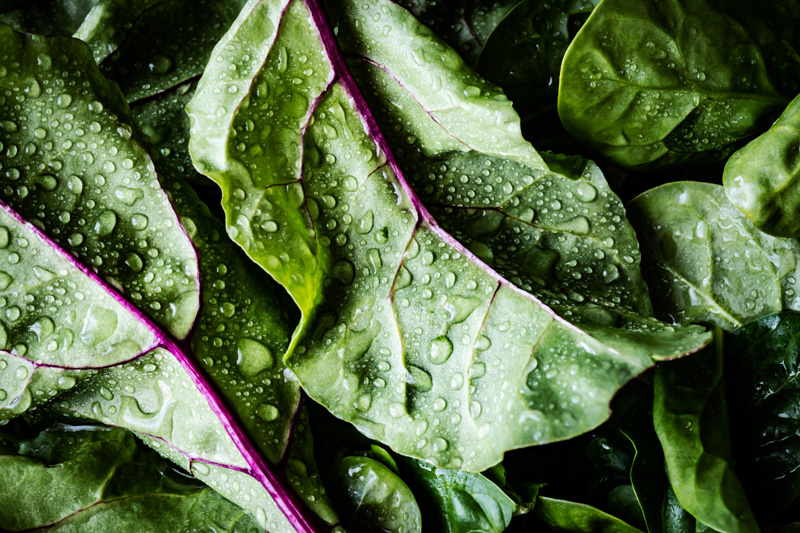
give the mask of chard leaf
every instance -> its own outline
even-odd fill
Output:
[[[644,270],[653,290],[656,309],[680,323],[707,321],[729,331],[763,315],[786,309],[800,309],[800,289],[797,272],[800,243],[794,239],[772,237],[758,230],[746,216],[729,202],[721,185],[693,182],[679,182],[660,186],[639,196],[629,204],[630,217],[639,233],[645,253]]]
[[[800,238],[800,223],[797,219],[797,214],[800,210],[800,168],[797,156],[800,139],[800,98],[795,98],[769,130],[732,155],[725,166],[723,181],[728,199],[748,217],[758,229],[774,236]]]
[[[512,8],[487,39],[475,66],[478,72],[501,87],[514,104],[524,121],[555,109],[562,60],[569,44],[585,20],[600,0],[560,0],[545,2],[534,0],[524,0]]]
[[[633,275],[600,296],[575,294],[585,305],[572,304],[564,294],[571,281],[552,287],[552,297],[529,275],[516,286],[478,258],[434,220],[410,186],[388,144],[345,63],[320,4],[315,1],[252,1],[217,46],[188,109],[193,122],[190,149],[196,168],[221,185],[229,235],[287,289],[304,315],[286,360],[312,398],[368,435],[404,454],[445,467],[477,472],[499,462],[505,449],[569,438],[601,423],[608,415],[608,401],[624,383],[653,364],[653,358],[676,357],[697,349],[709,340],[702,328],[674,329],[620,304],[619,309],[598,303],[642,284]],[[492,210],[500,198],[511,199],[536,182],[530,202],[544,201],[537,187],[554,192],[547,202],[577,205],[583,183],[552,172],[519,134],[519,121],[502,93],[472,73],[456,55],[404,10],[388,1],[331,3],[331,14],[346,51],[371,52],[363,63],[386,82],[388,72],[411,90],[424,107],[409,108],[403,124],[418,131],[438,122],[419,149],[423,155],[405,163],[443,167],[503,165],[510,182],[494,182],[499,195],[484,196],[474,181],[456,190],[457,174],[446,177],[465,207]],[[571,227],[559,227],[551,238],[566,249],[571,244],[594,251],[598,244]],[[625,215],[615,196],[593,187],[601,207]],[[583,211],[553,215],[540,210],[554,225],[582,216]],[[605,285],[598,275],[573,277],[577,287]],[[560,251],[530,252],[543,263],[554,266]],[[480,250],[492,249],[464,233],[464,244]],[[566,316],[571,312],[578,327],[556,313],[555,302]],[[634,235],[620,218],[622,240]],[[427,179],[412,167],[409,180]],[[466,202],[470,189],[477,195],[476,206]],[[383,85],[367,85],[367,93],[381,92]],[[421,75],[414,62],[431,70]],[[649,306],[634,294],[629,301]],[[447,194],[435,187],[425,194]],[[355,24],[363,18],[381,23]],[[448,220],[457,227],[460,213]],[[400,83],[387,86],[400,94]],[[567,262],[589,257],[574,255]],[[620,244],[634,249],[635,241]]]
[[[721,330],[717,331],[714,345],[687,358],[657,366],[654,381],[654,399],[653,416],[654,426],[663,449],[670,483],[680,505],[705,525],[722,532],[759,532],[758,527],[739,480],[734,472],[723,378]]]
[[[767,0],[759,3],[746,0],[702,0],[693,2],[645,0],[609,0],[599,4],[570,45],[563,60],[557,109],[566,130],[619,164],[627,167],[660,166],[683,163],[722,160],[744,140],[764,130],[797,93],[800,80],[799,39],[795,30],[800,17],[800,6],[790,0]]]
[[[544,497],[539,496],[533,511],[534,515],[551,529],[576,533],[636,533],[640,530],[615,517],[586,504]]]
[[[332,487],[333,494],[337,495],[344,517],[344,523],[351,532],[393,531],[414,533],[422,531],[422,522],[419,508],[413,494],[406,484],[387,466],[372,458],[352,456],[340,459],[332,467],[335,471],[331,477],[337,481],[336,486]]]
[[[0,526],[5,531],[36,529],[48,531],[156,531],[185,532],[211,528],[215,531],[252,532],[261,530],[253,519],[240,508],[222,498],[214,491],[173,468],[155,453],[142,445],[127,431],[97,426],[72,426],[56,425],[19,444],[18,449],[0,454]]]
[[[141,13],[114,52],[102,61],[101,70],[104,75],[118,83],[128,101],[132,102],[155,95],[185,82],[200,75],[205,67],[214,46],[233,21],[244,4],[244,0],[166,0],[152,5]]]
[[[3,200],[0,205],[0,263],[3,267],[2,353],[0,415],[4,421],[26,411],[35,416],[55,410],[135,431],[146,443],[252,513],[261,527],[276,531],[315,531],[319,526],[289,490],[287,481],[330,522],[336,521],[308,452],[310,442],[299,406],[299,384],[280,359],[288,344],[289,322],[264,274],[224,238],[221,226],[178,175],[159,175],[143,146],[119,88],[102,78],[86,45],[74,39],[30,36],[0,26],[6,76],[0,79],[0,94],[20,94],[15,103],[4,100],[0,114],[9,119],[2,129]],[[300,435],[292,448],[288,444],[293,431]],[[200,308],[198,277],[204,281]]]
[[[738,472],[744,484],[755,512],[760,518],[771,519],[800,495],[800,456],[797,451],[800,444],[800,416],[797,411],[800,369],[800,314],[793,311],[786,311],[763,317],[732,332],[725,345],[726,368],[726,383],[730,401],[731,427]]]

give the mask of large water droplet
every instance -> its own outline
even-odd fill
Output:
[[[448,360],[453,351],[453,343],[444,335],[436,338],[431,342],[429,354],[429,360],[435,364],[443,364]]]
[[[237,348],[237,363],[242,373],[246,377],[251,377],[256,375],[263,371],[270,369],[275,365],[275,358],[271,350],[266,346],[260,342],[249,338],[243,338],[238,341]]]

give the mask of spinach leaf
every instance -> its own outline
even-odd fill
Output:
[[[800,140],[800,98],[795,98],[769,130],[732,155],[726,164],[723,179],[726,195],[735,206],[745,213],[758,229],[772,236],[800,238],[800,223],[797,219],[797,214],[800,210],[800,187],[798,183],[798,144]]]
[[[797,412],[799,388],[797,380],[800,370],[800,314],[793,311],[784,311],[749,323],[731,333],[725,345],[726,371],[726,384],[730,401],[731,430],[738,474],[741,478],[757,516],[769,520],[800,495],[800,458],[798,454],[800,418]]]
[[[581,330],[524,289],[527,283],[513,284],[475,256],[435,221],[410,187],[350,73],[318,2],[252,1],[218,45],[188,109],[193,123],[190,150],[196,167],[221,185],[229,235],[288,290],[304,315],[286,360],[312,398],[365,433],[399,452],[440,466],[478,472],[498,462],[507,449],[568,438],[601,423],[608,415],[607,403],[621,385],[653,364],[654,358],[675,357],[700,348],[709,338],[700,328],[676,329],[622,307],[616,315],[580,294],[585,306],[573,305],[564,297],[562,309],[574,309]],[[408,125],[422,114],[461,134],[457,139],[438,130],[433,134],[449,143],[438,147],[453,156],[438,163],[443,167],[481,163],[493,181],[480,185],[467,179],[463,199],[475,192],[477,207],[492,206],[501,194],[513,207],[515,194],[550,173],[538,154],[520,138],[518,121],[505,98],[474,75],[457,56],[405,11],[388,1],[331,3],[330,12],[346,50],[355,50],[413,87],[423,84],[429,88],[415,93],[426,108],[409,109]],[[553,223],[573,221],[557,232],[565,242],[586,231],[582,211],[550,216]],[[573,188],[547,201],[577,203],[583,184],[555,175]],[[492,147],[493,158],[469,151],[471,145]],[[488,167],[503,162],[508,171],[492,175]],[[429,67],[423,76],[409,66],[415,63]],[[543,253],[554,266],[561,253]],[[497,147],[500,138],[514,141]]]
[[[600,0],[559,0],[544,2],[533,0],[524,0],[512,8],[487,39],[476,63],[476,70],[490,81],[499,85],[513,102],[524,121],[534,118],[544,112],[555,109],[562,60],[569,44],[578,30]]]
[[[31,32],[48,35],[70,35],[77,30],[84,18],[99,0],[43,0],[36,2],[17,2],[6,0],[0,3],[0,22],[8,24],[20,31]]]
[[[14,452],[0,454],[0,526],[5,532],[33,529],[51,531],[155,531],[185,532],[211,528],[215,531],[248,532],[261,531],[253,518],[212,490],[172,467],[156,454],[137,441],[132,434],[121,429],[98,426],[74,426],[59,424],[46,429],[34,437],[21,441]]]
[[[474,65],[489,36],[512,8],[517,4],[518,0],[473,0],[466,2],[455,0],[400,0],[396,2],[407,9],[417,18],[433,30],[443,40],[460,54],[468,64]]]
[[[758,527],[739,480],[733,470],[726,401],[724,388],[722,354],[722,332],[717,330],[714,345],[687,358],[657,366],[654,381],[654,395],[653,418],[655,430],[663,448],[670,484],[681,506],[699,521],[718,531],[725,532],[758,532]]]
[[[332,488],[332,493],[340,504],[346,526],[353,532],[390,531],[403,532],[422,532],[422,523],[419,508],[412,492],[390,468],[377,460],[367,457],[349,456],[339,460],[332,466],[335,470],[333,477],[337,482]]]
[[[659,166],[724,159],[744,141],[765,129],[798,92],[800,77],[800,42],[795,30],[800,17],[800,5],[790,0],[767,0],[754,3],[746,0],[697,0],[692,2],[645,0],[606,0],[595,10],[569,46],[563,62],[557,108],[565,129],[615,162],[628,167]]]
[[[72,36],[87,43],[92,50],[95,59],[98,63],[116,50],[134,23],[135,19],[141,15],[143,11],[166,0],[98,0],[86,15],[81,24]]]
[[[534,509],[535,516],[549,527],[557,531],[564,531],[578,533],[636,533],[640,530],[615,517],[586,504],[544,497],[540,496]]]
[[[694,182],[677,182],[655,188],[637,197],[628,206],[630,217],[640,236],[644,251],[644,272],[653,290],[656,309],[680,323],[707,321],[729,331],[761,316],[785,309],[800,309],[800,289],[797,272],[800,244],[794,239],[772,237],[759,231],[746,216],[729,202],[721,185]]]
[[[22,96],[1,101],[3,201],[0,205],[0,255],[3,315],[0,330],[0,419],[59,411],[130,429],[151,446],[252,513],[262,527],[277,531],[312,531],[317,526],[288,487],[287,479],[329,519],[335,521],[312,461],[301,465],[311,438],[298,437],[298,449],[287,450],[291,434],[306,431],[297,413],[300,399],[299,385],[279,359],[288,344],[289,323],[266,279],[223,236],[218,222],[179,176],[159,175],[136,130],[119,88],[101,77],[88,47],[78,40],[17,34],[9,26],[0,26],[0,45],[5,54],[0,92]]]

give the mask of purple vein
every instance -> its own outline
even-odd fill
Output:
[[[294,528],[300,533],[313,533],[318,530],[308,517],[294,494],[272,471],[226,407],[221,397],[210,385],[192,359],[158,326],[96,274],[87,268],[35,226],[28,222],[2,200],[0,200],[0,208],[21,224],[25,226],[44,243],[100,287],[120,305],[150,330],[157,340],[156,347],[160,347],[172,353],[209,404],[210,408],[221,423],[250,468],[249,474],[259,481]]]

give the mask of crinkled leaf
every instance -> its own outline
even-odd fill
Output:
[[[0,527],[5,531],[16,531],[37,528],[47,531],[165,531],[176,532],[204,530],[242,532],[253,532],[261,530],[253,519],[240,508],[221,497],[215,492],[174,469],[156,454],[139,443],[130,433],[123,430],[91,426],[70,426],[56,425],[20,443],[17,450],[0,454]]]
[[[557,531],[564,531],[576,533],[636,533],[640,530],[611,515],[585,504],[544,497],[539,496],[533,511],[534,515],[549,527]]]
[[[537,0],[525,0],[513,7],[488,37],[477,61],[476,69],[481,75],[500,86],[512,101],[525,121],[544,112],[555,109],[562,60],[569,44],[578,30],[600,0],[560,0],[544,2]]]
[[[30,37],[0,26],[7,76],[0,78],[0,90],[19,92],[16,106],[6,102],[2,134],[3,198],[0,235],[4,314],[1,341],[7,352],[2,352],[0,416],[6,419],[37,406],[53,409],[136,431],[148,444],[251,512],[262,527],[277,531],[311,531],[315,526],[287,487],[287,447],[294,423],[298,423],[299,385],[280,360],[288,341],[289,323],[263,273],[226,240],[221,226],[178,175],[156,175],[154,164],[143,147],[120,91],[100,76],[87,46],[74,39]],[[312,463],[304,469],[294,464],[292,483],[304,499],[315,500],[328,518],[333,517]],[[307,440],[300,438],[295,456],[307,459]],[[198,276],[203,279],[202,310],[198,316]],[[179,346],[166,331],[167,326],[174,335],[189,338]],[[142,315],[143,311],[152,315],[164,328]]]
[[[685,359],[663,364],[657,367],[654,382],[653,423],[664,453],[670,484],[681,506],[703,523],[720,532],[758,532],[758,527],[739,480],[733,470],[730,438],[723,375],[721,330],[717,334],[714,345]]]
[[[81,24],[84,18],[99,0],[49,0],[16,2],[7,0],[0,5],[0,21],[10,25],[18,30],[48,35],[71,35]]]
[[[644,253],[644,272],[652,287],[656,309],[679,323],[706,321],[730,330],[758,317],[785,309],[800,309],[800,287],[797,272],[800,244],[796,239],[776,238],[759,231],[746,216],[729,202],[721,185],[693,182],[677,182],[655,188],[637,197],[628,206],[630,217],[640,236]]]
[[[406,484],[389,468],[377,460],[366,457],[351,456],[340,459],[332,467],[333,471],[330,478],[335,480],[330,488],[338,503],[344,518],[344,523],[349,531],[366,533],[375,531],[422,532],[422,521],[419,508],[413,494]]]
[[[154,95],[183,83],[202,74],[214,46],[238,14],[246,0],[168,0],[152,5],[138,16],[123,40],[112,54],[102,61],[101,70],[104,75],[118,83],[128,101],[132,102]]]
[[[791,310],[780,313],[763,317],[732,332],[725,345],[726,369],[726,382],[730,405],[731,430],[737,462],[737,469],[757,515],[769,520],[800,495],[800,414],[797,409],[800,392],[800,314]]]
[[[346,50],[371,54],[364,62],[395,95],[403,89],[386,71],[407,81],[421,103],[405,117],[410,128],[420,128],[420,117],[444,124],[418,150],[434,149],[430,159],[410,157],[406,164],[430,165],[441,153],[440,172],[463,165],[469,173],[486,170],[494,184],[468,179],[462,190],[458,173],[444,177],[471,211],[470,189],[489,220],[498,201],[514,199],[529,187],[534,205],[548,185],[555,192],[540,215],[558,228],[550,234],[528,237],[555,242],[539,255],[544,277],[523,275],[516,286],[478,259],[433,219],[409,186],[344,63],[318,2],[251,1],[216,49],[189,108],[193,123],[190,151],[198,169],[221,185],[229,235],[290,292],[304,316],[286,360],[310,395],[333,412],[399,452],[447,467],[478,471],[498,462],[506,449],[567,438],[600,424],[608,415],[608,401],[621,385],[653,364],[653,358],[674,357],[700,348],[709,337],[701,328],[675,329],[632,311],[627,305],[650,305],[629,288],[643,286],[638,275],[620,276],[620,289],[610,285],[602,295],[568,296],[568,287],[607,286],[596,271],[571,277],[558,270],[559,250],[577,247],[586,253],[563,259],[565,263],[597,257],[597,243],[586,233],[587,215],[607,209],[619,216],[621,249],[636,249],[621,207],[594,174],[578,182],[552,172],[519,134],[518,118],[499,91],[476,77],[457,56],[401,8],[389,2],[331,4],[331,13]],[[584,328],[580,330],[534,296],[545,297]],[[562,285],[539,289],[537,280],[564,277]],[[464,234],[464,243],[479,252],[490,247]],[[461,210],[442,224],[464,225]],[[613,296],[629,296],[632,303],[617,307]],[[636,257],[620,254],[619,264],[634,264]],[[599,207],[583,205],[582,189]],[[411,180],[427,179],[411,168]],[[363,17],[380,23],[354,24]],[[434,186],[427,194],[448,194]],[[411,65],[431,67],[425,74]],[[366,85],[369,94],[383,86]]]
[[[433,30],[438,36],[457,51],[469,64],[474,65],[488,37],[519,0],[473,0],[469,2],[446,0],[399,0],[397,3],[409,10],[418,19]]]
[[[758,229],[774,236],[800,238],[800,222],[797,217],[800,210],[800,161],[797,156],[800,142],[800,98],[795,98],[769,130],[732,155],[726,164],[723,179],[726,195],[733,204],[746,214]]]
[[[559,90],[558,111],[565,128],[580,140],[592,146],[617,163],[629,167],[652,166],[723,159],[743,141],[764,130],[797,93],[800,82],[799,42],[796,28],[800,18],[800,6],[791,0],[698,0],[693,2],[645,0],[607,0],[597,7],[571,43],[564,58]]]

